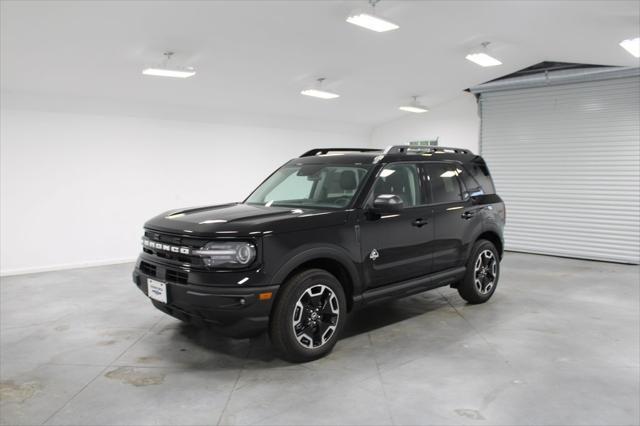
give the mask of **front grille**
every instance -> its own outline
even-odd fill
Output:
[[[168,269],[167,268],[165,277],[168,282],[170,282],[182,284],[187,284],[188,280],[188,273],[181,271],[179,271]]]
[[[209,241],[201,239],[189,237],[174,236],[153,231],[145,230],[145,236],[152,241],[166,243],[174,246],[185,247],[189,247],[192,249],[200,249]],[[198,268],[205,268],[202,258],[195,256],[185,254],[167,251],[145,246],[143,251],[156,257],[174,262],[179,263],[183,266]]]
[[[183,246],[187,246],[195,248],[200,248],[206,244],[210,240],[197,238],[177,236],[146,230],[145,232],[145,236],[150,239],[156,241],[174,245]]]
[[[159,257],[166,259],[177,261],[179,262],[192,264],[197,257],[178,254],[179,253],[174,253],[156,250],[148,250],[153,254]]]
[[[156,276],[156,266],[143,261],[140,264],[140,271],[149,276]]]

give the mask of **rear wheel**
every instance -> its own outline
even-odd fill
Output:
[[[340,283],[332,274],[320,269],[309,269],[295,275],[284,284],[278,295],[273,311],[269,330],[272,343],[284,359],[294,362],[306,362],[322,357],[331,351],[337,340],[346,318],[346,302],[344,292]]]
[[[492,242],[485,240],[478,240],[473,247],[466,266],[467,270],[464,278],[458,287],[458,291],[461,297],[470,303],[475,304],[483,303],[490,299],[495,291],[498,282],[500,270],[500,259],[497,250]]]

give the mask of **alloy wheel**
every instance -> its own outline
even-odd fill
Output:
[[[328,342],[335,332],[339,317],[339,305],[338,300],[334,292],[327,285],[319,284],[306,289],[296,303],[292,318],[292,323],[294,334],[298,342],[304,347],[310,349],[319,348]]]
[[[498,263],[493,252],[489,250],[483,250],[478,256],[474,268],[474,283],[479,293],[483,295],[488,294],[493,288],[497,279]]]

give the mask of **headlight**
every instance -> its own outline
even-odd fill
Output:
[[[202,257],[205,265],[211,268],[241,268],[249,265],[256,259],[256,248],[253,244],[246,242],[208,242],[202,249],[193,251],[193,254]]]

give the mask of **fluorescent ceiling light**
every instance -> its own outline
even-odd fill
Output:
[[[483,42],[480,49],[469,54],[465,58],[470,61],[475,63],[480,66],[487,67],[500,65],[503,63],[495,58],[491,56],[487,53],[487,48],[491,42]]]
[[[314,97],[324,99],[331,99],[338,98],[340,95],[334,93],[316,89],[307,89],[300,92],[302,95]]]
[[[428,112],[428,108],[427,107],[422,105],[418,102],[418,98],[417,96],[413,96],[413,100],[410,104],[401,106],[398,108],[403,111],[415,113],[421,113]]]
[[[314,97],[324,99],[332,99],[337,98],[341,95],[331,92],[322,89],[322,85],[326,78],[318,78],[316,82],[316,87],[303,90],[300,92],[302,95]]]
[[[421,113],[428,112],[428,109],[425,107],[406,105],[408,106],[400,106],[399,109],[403,111],[417,113]]]
[[[192,76],[196,74],[195,70],[192,68],[179,69],[175,69],[155,67],[150,67],[152,68],[147,68],[142,71],[142,74],[146,75],[155,76],[167,77],[182,78],[187,78]]]
[[[155,76],[165,77],[182,78],[187,78],[192,76],[196,74],[195,69],[191,67],[186,67],[168,66],[168,64],[174,54],[175,53],[170,51],[163,53],[165,59],[163,63],[157,66],[153,67],[148,67],[142,70],[142,74],[146,75]]]
[[[468,60],[477,64],[481,66],[486,67],[501,65],[503,63],[496,59],[485,53],[473,53],[475,54],[470,54],[465,57]]]
[[[352,15],[347,18],[346,21],[352,24],[377,32],[384,32],[394,30],[400,28],[397,24],[381,18],[377,16],[365,13],[360,13],[358,14]]]
[[[640,58],[640,39],[638,36],[637,38],[624,40],[625,41],[620,42],[619,45],[629,52],[632,55],[637,58]]]

